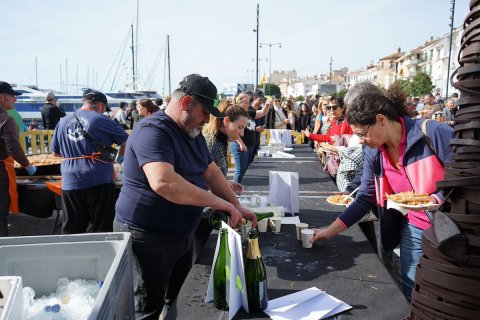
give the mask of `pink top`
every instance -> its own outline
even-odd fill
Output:
[[[405,124],[403,118],[400,118],[402,126],[402,137],[399,146],[399,158],[398,169],[394,166],[393,162],[383,146],[379,147],[382,157],[384,173],[393,191],[397,193],[408,191],[412,191],[412,187],[403,167],[403,159],[405,152],[407,143],[406,139]],[[408,222],[418,228],[424,230],[430,227],[431,225],[430,221],[424,211],[416,211],[410,210],[406,216]]]

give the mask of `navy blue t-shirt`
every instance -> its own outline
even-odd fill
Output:
[[[175,172],[191,183],[205,190],[207,189],[203,176],[208,166],[213,160],[209,152],[204,138],[201,134],[193,139],[187,136],[173,120],[162,112],[158,112],[140,121],[134,129],[127,142],[124,164],[123,186],[116,204],[116,220],[142,230],[165,233],[180,238],[187,238],[192,234],[199,224],[203,207],[177,204],[169,201],[156,193],[151,189],[146,176],[142,168],[145,164],[155,162],[165,162],[171,164],[174,168]]]
[[[62,189],[67,191],[83,189],[89,188],[103,184],[114,183],[113,174],[113,162],[104,163],[99,161],[94,162],[90,159],[76,159],[74,160],[63,160],[61,164],[62,182]],[[52,138],[51,147],[52,153],[61,154],[63,158],[74,158],[86,155],[90,155],[95,151],[92,146],[80,133],[80,126],[75,118],[73,114],[65,116],[61,119],[56,128]],[[78,110],[76,114],[85,131],[95,140],[109,146],[113,144],[121,145],[127,140],[128,136],[124,129],[111,119],[92,110]]]

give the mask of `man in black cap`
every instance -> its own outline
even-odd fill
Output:
[[[209,152],[204,138],[201,133],[203,125],[209,121],[211,115],[218,117],[225,117],[214,105],[217,93],[215,85],[207,78],[193,73],[182,80],[179,87],[173,93],[170,103],[164,112],[158,112],[138,123],[131,134],[127,142],[124,165],[124,183],[116,207],[114,231],[127,231],[132,233],[132,248],[138,264],[134,268],[136,319],[158,319],[165,303],[167,308],[175,298],[192,265],[192,245],[194,233],[200,222],[203,208],[208,207],[226,212],[230,217],[231,226],[236,226],[242,217],[255,220],[255,216],[248,210],[242,207],[231,190],[228,182],[213,160]]]
[[[43,122],[43,126],[45,130],[54,130],[59,120],[67,114],[64,111],[61,107],[57,105],[57,100],[54,92],[50,91],[46,93],[46,103],[41,109],[41,114]]]
[[[122,145],[128,138],[127,133],[114,121],[103,115],[107,108],[107,98],[103,93],[89,89],[83,93],[83,107],[73,114],[62,117],[55,130],[51,144],[51,150],[57,156],[64,158],[61,165],[62,181],[62,199],[63,221],[62,234],[82,233],[86,232],[89,225],[92,232],[105,232],[112,231],[112,224],[114,215],[115,197],[115,190],[113,161],[100,156],[99,145],[109,146],[113,144]],[[122,147],[120,153],[124,153]]]
[[[16,100],[15,96],[21,95],[21,93],[13,90],[10,84],[6,82],[0,81],[0,237],[4,237],[8,236],[8,225],[7,220],[9,211],[19,213],[18,200],[18,196],[16,188],[16,179],[14,167],[14,160],[24,167],[31,176],[36,172],[36,168],[30,164],[20,144],[19,139],[18,127],[14,119],[8,115],[7,110],[11,110]]]

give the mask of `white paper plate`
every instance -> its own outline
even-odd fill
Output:
[[[334,196],[331,196],[326,199],[327,203],[334,205],[344,206],[348,206],[353,200],[353,198],[352,197],[348,197],[348,195],[344,195],[344,197],[349,199],[351,200],[347,203],[337,203],[332,201],[332,200]]]
[[[409,210],[417,211],[432,210],[436,209],[440,206],[439,204],[435,204],[429,203],[426,204],[408,205],[396,202],[389,199],[387,201],[387,208],[397,209],[405,215],[406,215]]]

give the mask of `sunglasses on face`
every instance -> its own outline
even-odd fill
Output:
[[[274,102],[281,102],[281,100],[279,99],[275,99]]]
[[[333,106],[328,106],[327,105],[326,110],[331,110],[335,111],[338,107],[337,105],[331,105]]]

